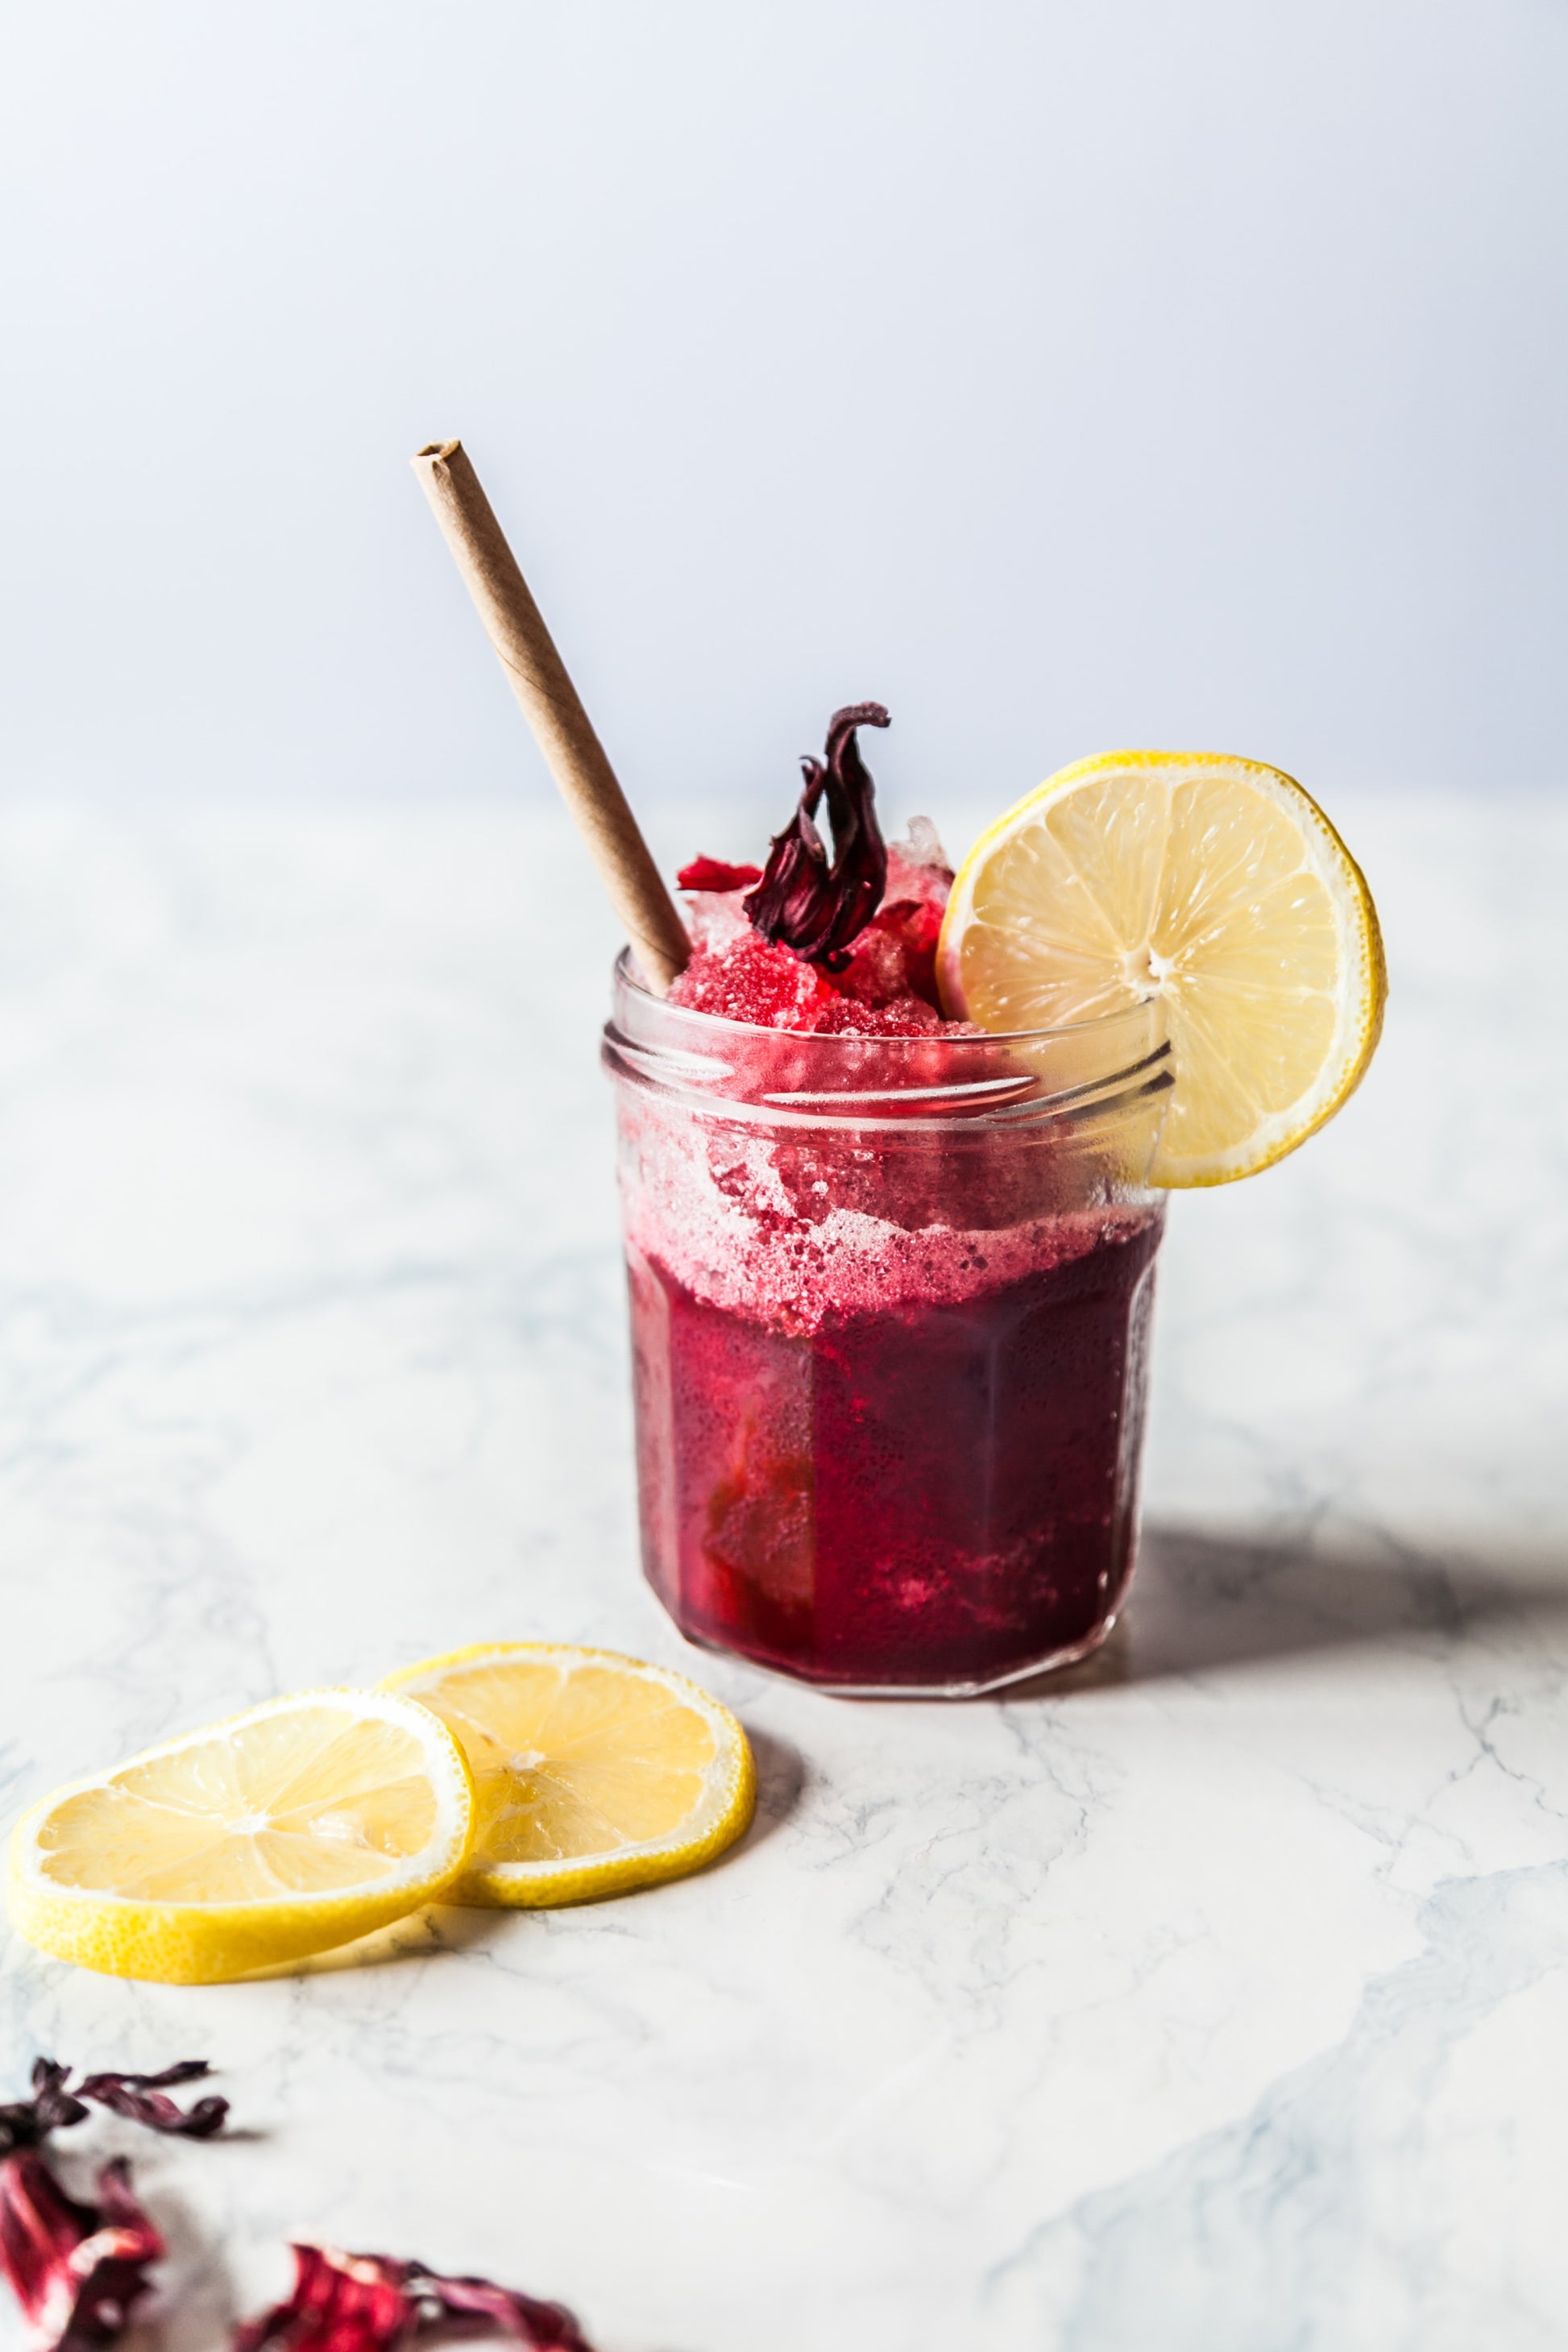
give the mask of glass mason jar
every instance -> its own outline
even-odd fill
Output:
[[[971,1696],[1086,1655],[1110,1631],[1132,1569],[1152,1276],[1164,1206],[1146,1181],[1173,1076],[1156,1003],[1068,1028],[1005,1035],[874,1038],[765,1030],[660,1002],[621,956],[603,1053],[617,1086],[620,1175],[630,1288],[642,1550],[647,1577],[685,1636],[837,1693]]]

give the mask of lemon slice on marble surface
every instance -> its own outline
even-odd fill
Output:
[[[464,1863],[476,1817],[472,1782],[462,1751],[443,1723],[422,1706],[387,1693],[321,1690],[275,1700],[226,1722],[181,1736],[97,1777],[74,1783],[40,1801],[17,1824],[11,1841],[9,1912],[17,1934],[44,1952],[108,1974],[183,1983],[219,1981],[258,1968],[287,1964],[380,1928],[437,1897]]]
[[[477,1787],[477,1824],[469,1862],[450,1899],[475,1905],[547,1906],[584,1901],[687,1874],[712,1860],[744,1832],[755,1808],[755,1769],[746,1734],[727,1709],[683,1676],[615,1653],[548,1643],[504,1643],[464,1649],[402,1671],[382,1685],[409,1695],[439,1715],[464,1748]]]
[[[1285,1157],[1341,1108],[1365,1071],[1380,1033],[1387,982],[1379,926],[1366,882],[1332,827],[1300,785],[1268,765],[1223,755],[1122,751],[1083,761],[1057,773],[984,833],[955,877],[938,947],[938,976],[946,1012],[996,1031],[1079,1023],[1157,994],[1163,1002],[1176,1077],[1152,1179],[1164,1187],[1211,1185],[1254,1173]]]

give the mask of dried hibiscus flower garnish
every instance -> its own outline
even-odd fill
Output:
[[[869,702],[839,709],[830,722],[823,760],[803,759],[805,787],[794,819],[773,841],[763,877],[742,903],[753,928],[764,937],[791,950],[798,957],[833,971],[844,969],[850,943],[876,914],[887,879],[887,854],[874,809],[874,783],[859,755],[856,731],[863,724],[885,729],[891,721],[884,706]],[[832,860],[815,820],[825,794],[833,839]]]
[[[345,2253],[331,2247],[297,2243],[292,2246],[297,2273],[290,2297],[236,2332],[233,2352],[401,2352],[416,2343],[472,2335],[502,2336],[535,2352],[592,2352],[571,2312],[478,2278],[440,2276],[419,2263],[378,2255]]]
[[[205,2137],[221,2127],[228,2103],[211,2095],[184,2109],[163,2095],[167,2087],[205,2075],[205,2062],[185,2062],[154,2075],[97,2073],[70,2086],[68,2068],[41,2056],[32,2067],[33,2098],[0,2105],[0,2265],[23,2310],[28,2352],[83,2352],[117,2342],[135,2302],[146,2292],[145,2266],[164,2255],[163,2241],[133,2196],[127,2162],[119,2158],[100,2169],[93,2205],[71,2197],[60,2184],[42,2149],[50,2134],[85,2120],[90,2100],[163,2133]]]

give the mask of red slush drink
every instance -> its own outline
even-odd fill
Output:
[[[1159,1023],[1146,1007],[1075,1029],[1001,1039],[942,1019],[930,970],[949,876],[927,828],[885,860],[859,930],[816,960],[754,929],[755,868],[689,867],[696,944],[690,964],[661,1004],[622,962],[605,1055],[617,1077],[631,1303],[643,1555],[647,1578],[687,1637],[837,1691],[975,1692],[1086,1654],[1110,1629],[1131,1570],[1152,1274],[1163,1209],[1144,1181],[1170,1080]]]
[[[998,1285],[861,1313],[840,1307],[805,1334],[703,1301],[657,1257],[630,1259],[645,1570],[687,1636],[836,1689],[975,1690],[1087,1653],[1109,1629],[1131,1573],[1155,1214],[1089,1231],[1037,1234],[1033,1270]]]

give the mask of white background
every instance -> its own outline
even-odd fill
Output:
[[[781,803],[837,701],[880,695],[898,730],[878,751],[895,813],[957,796],[998,807],[1064,760],[1121,741],[1232,749],[1277,760],[1342,806],[1363,788],[1550,789],[1561,782],[1568,528],[1568,6],[1556,0],[268,0],[266,6],[55,0],[5,9],[1,117],[0,777],[16,795],[408,796],[548,790],[405,467],[421,440],[460,433],[480,467],[633,795],[647,809],[722,792]]]

